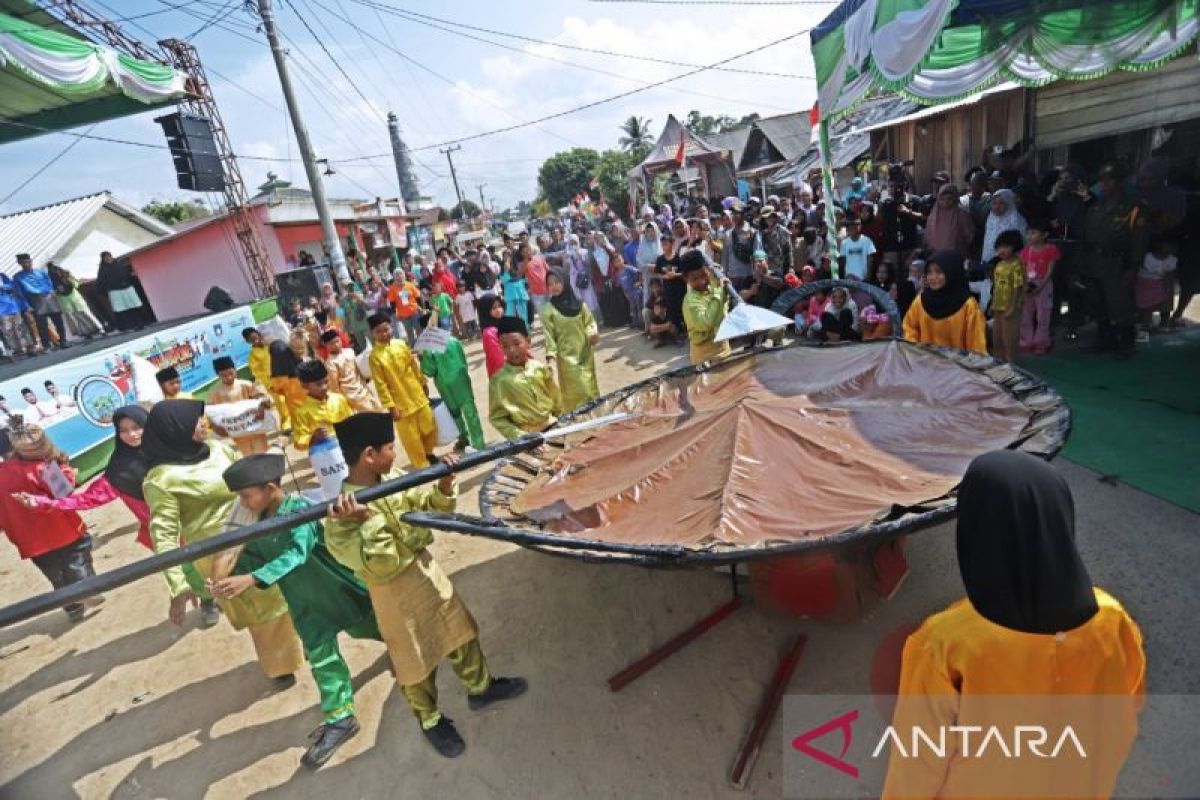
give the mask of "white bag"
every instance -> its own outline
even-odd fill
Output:
[[[268,342],[276,340],[288,342],[290,334],[290,328],[280,316],[277,315],[269,319],[262,321],[255,326],[261,335],[264,342]]]
[[[437,430],[437,445],[442,446],[451,444],[457,441],[461,435],[453,416],[445,402],[440,399],[434,399],[431,403]]]
[[[361,353],[356,356],[356,362],[358,370],[364,379],[370,380],[372,376],[369,361],[371,349],[368,347]]]
[[[341,490],[342,482],[348,475],[348,468],[338,442],[331,435],[323,440],[312,444],[309,451],[310,462],[320,485],[321,493],[325,500],[335,499]]]

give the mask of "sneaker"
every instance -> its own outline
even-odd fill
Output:
[[[280,691],[288,689],[292,687],[296,684],[296,678],[294,674],[287,674],[270,679],[275,689]]]
[[[314,769],[318,768],[326,762],[339,747],[359,732],[360,726],[355,716],[351,715],[331,723],[324,723],[310,734],[309,738],[313,743],[301,758],[302,765]]]
[[[201,600],[200,611],[201,626],[207,628],[216,625],[219,621],[221,612],[220,609],[212,599]]]
[[[460,755],[465,749],[465,743],[449,718],[443,716],[433,728],[423,730],[424,735],[441,756],[448,758],[454,758]]]
[[[519,696],[527,690],[528,686],[526,679],[519,677],[501,677],[493,679],[487,690],[480,694],[468,696],[468,704],[471,710],[480,710],[495,702],[514,698]]]

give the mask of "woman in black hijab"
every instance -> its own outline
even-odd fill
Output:
[[[958,490],[957,552],[967,597],[925,620],[905,644],[893,727],[903,742],[909,741],[914,726],[933,734],[946,725],[1010,726],[1014,706],[1028,717],[1021,724],[1063,725],[1063,708],[1086,710],[1088,725],[1077,732],[1087,741],[1089,758],[1064,770],[1026,769],[1020,760],[997,771],[966,759],[902,758],[893,750],[883,797],[924,797],[1109,796],[1137,730],[1137,712],[1144,689],[1145,661],[1140,630],[1117,600],[1093,585],[1075,546],[1073,500],[1066,482],[1049,464],[1025,453],[1000,451],[981,455],[971,463]],[[1040,707],[1031,697],[1074,695],[1071,706]]]
[[[976,300],[971,296],[962,256],[954,250],[943,250],[934,253],[928,260],[924,290],[913,300],[903,320],[904,338],[910,341],[972,351],[986,355],[986,320]]]
[[[288,413],[287,418],[294,421],[297,408],[308,397],[297,377],[297,370],[300,360],[287,341],[274,340],[269,345],[271,383],[268,388],[272,394],[283,399]]]
[[[184,399],[162,400],[156,404],[148,415],[143,433],[142,450],[150,467],[166,464],[192,465],[200,463],[209,457],[210,451],[205,441],[205,431],[201,423],[204,411],[204,403],[198,400]]]

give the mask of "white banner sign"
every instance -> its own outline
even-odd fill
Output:
[[[444,350],[452,336],[451,332],[431,325],[420,334],[415,343],[414,348],[415,352],[439,352]]]
[[[205,413],[211,423],[220,427],[233,438],[273,432],[276,428],[274,415],[268,412],[264,413],[260,419],[258,415],[262,400],[251,399],[229,403],[206,406]]]

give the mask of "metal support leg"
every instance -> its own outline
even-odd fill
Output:
[[[739,751],[730,776],[731,784],[737,788],[744,788],[747,782],[764,740],[778,710],[779,706],[802,655],[807,639],[807,634],[798,634],[780,660],[773,678],[766,688],[751,727]]]

